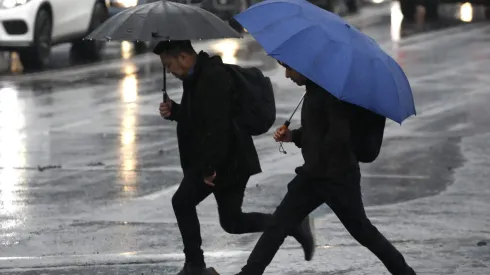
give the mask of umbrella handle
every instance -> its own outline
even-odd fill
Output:
[[[288,120],[286,121],[285,122],[279,129],[280,130],[284,130],[288,129],[289,125],[290,125],[290,121]]]
[[[288,120],[284,121],[286,122],[278,129],[282,131],[287,130],[290,124],[290,121]],[[284,154],[287,154],[287,150],[286,152],[283,146],[283,142],[280,142],[279,151],[280,152]]]

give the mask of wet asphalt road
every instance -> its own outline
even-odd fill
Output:
[[[174,124],[163,121],[156,112],[161,98],[161,68],[156,57],[150,54],[131,57],[125,46],[109,45],[104,62],[70,66],[66,45],[55,49],[52,68],[43,72],[14,74],[3,71],[0,81],[0,274],[174,274],[182,264],[182,245],[169,199],[181,178]],[[457,6],[442,6],[445,17],[437,22],[400,24],[397,6],[384,5],[380,7],[371,7],[349,20],[375,39],[389,52],[395,56],[406,72],[414,90],[418,113],[401,126],[389,122],[382,154],[376,163],[363,166],[363,194],[370,218],[400,249],[419,274],[490,274],[490,247],[479,242],[490,240],[489,142],[490,101],[488,72],[490,68],[490,25],[479,18],[475,7],[475,23],[464,24],[450,16],[457,12]],[[268,274],[387,274],[380,262],[351,238],[326,206],[314,211],[318,246],[317,256],[312,262],[304,263],[301,249],[289,239],[267,270]],[[285,145],[288,155],[282,155],[268,134],[256,139],[264,172],[251,179],[244,203],[244,210],[272,212],[286,191],[285,184],[293,177],[293,168],[302,163],[299,150],[290,145]],[[226,62],[261,68],[274,82],[278,107],[278,125],[285,120],[303,92],[287,81],[277,63],[266,56],[250,38],[239,41],[215,41],[199,43],[196,48],[221,54]],[[210,197],[199,206],[207,263],[227,275],[238,271],[260,235],[256,234],[236,236],[227,234],[219,227],[214,198]],[[180,100],[180,82],[169,78],[169,97]],[[291,126],[300,122],[297,114]]]

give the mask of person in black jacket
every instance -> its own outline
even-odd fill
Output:
[[[246,185],[250,176],[261,172],[258,156],[251,136],[239,132],[232,122],[234,110],[234,92],[232,79],[219,56],[211,57],[205,52],[196,53],[189,41],[167,41],[158,43],[153,52],[160,55],[163,66],[176,77],[183,81],[183,94],[180,105],[169,99],[160,104],[160,113],[162,117],[177,122],[177,133],[180,156],[184,177],[172,199],[172,203],[183,240],[186,259],[184,267],[179,275],[207,274],[203,253],[199,222],[195,207],[213,192],[217,202],[221,226],[227,233],[240,234],[256,232],[263,232],[272,221],[272,215],[260,213],[243,213],[241,209]],[[305,218],[289,235],[295,237],[304,248],[306,261],[312,259],[314,247],[313,237],[309,223],[309,219]]]
[[[244,275],[261,275],[270,263],[286,237],[286,233],[296,226],[310,213],[324,203],[328,205],[353,237],[377,256],[392,274],[399,275],[415,275],[414,270],[408,266],[403,256],[372,224],[367,217],[363,206],[360,183],[360,174],[359,165],[352,148],[350,133],[350,120],[354,119],[354,108],[361,108],[339,100],[322,88],[285,64],[279,63],[286,68],[286,76],[300,86],[306,86],[306,92],[301,113],[301,128],[294,130],[279,128],[274,135],[274,139],[278,142],[292,142],[301,149],[304,160],[304,164],[296,169],[297,176],[289,183],[287,193],[274,213],[274,223],[262,235],[248,259],[247,263],[239,274]]]

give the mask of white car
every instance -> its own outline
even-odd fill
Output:
[[[17,51],[24,67],[34,69],[42,69],[49,61],[51,46],[67,42],[72,43],[72,51],[85,59],[99,59],[105,43],[93,41],[81,41],[85,36],[105,21],[108,17],[107,4],[106,0],[0,0],[0,51]]]

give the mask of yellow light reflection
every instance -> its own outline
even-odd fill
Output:
[[[25,141],[26,137],[23,131],[26,122],[22,105],[18,98],[18,91],[13,88],[0,88],[0,183],[0,216],[10,216],[17,221],[7,220],[4,224],[0,222],[0,228],[10,228],[19,226],[17,219],[23,207],[21,203],[21,198],[18,193],[25,188],[25,169],[27,161],[26,156],[26,146]]]
[[[401,11],[401,7],[399,2],[398,1],[394,1],[391,5],[391,40],[394,42],[399,42],[401,38],[401,30],[403,18],[403,15]]]
[[[132,63],[128,63],[124,64],[122,72],[127,76],[128,75],[132,75],[136,73],[137,71],[137,66]]]
[[[138,86],[138,81],[135,75],[133,74],[127,74],[123,79],[121,85],[122,97],[122,101],[125,103],[134,103],[137,99],[138,95],[137,84]]]
[[[127,72],[129,72],[122,80],[120,85],[121,99],[124,105],[123,108],[120,131],[120,154],[121,168],[120,173],[123,183],[123,192],[128,196],[132,196],[136,191],[135,185],[137,184],[134,169],[135,171],[137,165],[136,146],[137,109],[138,110],[137,100],[138,98],[138,81],[137,76],[128,69]]]
[[[462,4],[460,7],[460,20],[464,22],[472,22],[473,18],[473,8],[471,4],[467,2],[467,3]]]
[[[371,1],[375,4],[380,4],[384,2],[386,0],[373,0]]]
[[[239,45],[237,41],[227,39],[220,42],[214,45],[213,46],[213,50],[214,50],[220,54],[222,58],[224,63],[231,64],[235,64],[237,63],[236,54],[239,48]]]
[[[122,5],[123,7],[128,8],[136,6],[138,4],[138,0],[117,0],[116,2]]]
[[[129,59],[133,54],[133,50],[134,46],[133,43],[127,41],[123,41],[121,44],[121,55],[123,59]]]
[[[10,57],[11,59],[11,66],[10,71],[13,73],[22,73],[24,69],[24,68],[20,59],[19,55],[15,52],[13,52]]]
[[[139,253],[135,251],[133,252],[123,252],[118,255],[127,256],[131,256],[136,255]]]

